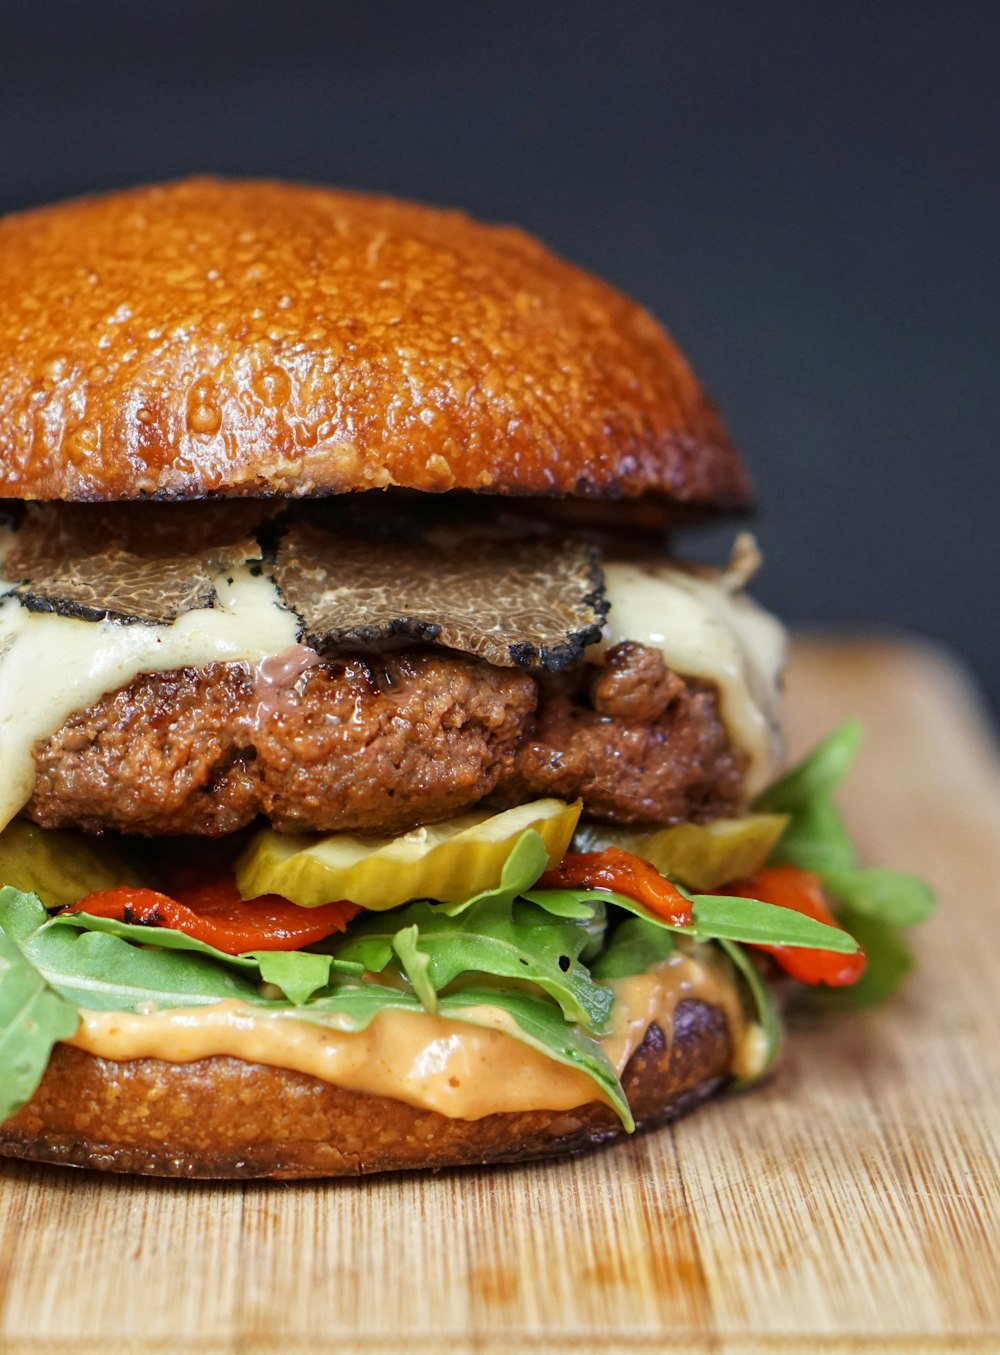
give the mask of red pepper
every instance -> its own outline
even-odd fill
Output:
[[[826,903],[819,877],[809,872],[790,865],[762,869],[753,876],[730,884],[719,892],[729,895],[756,899],[795,911],[831,926],[839,926]],[[783,970],[799,981],[808,984],[823,984],[834,987],[853,985],[863,976],[867,959],[861,949],[851,955],[833,951],[779,946],[759,946],[774,957]]]
[[[333,933],[344,931],[349,921],[361,911],[359,905],[344,900],[313,908],[301,907],[278,895],[267,895],[243,901],[233,880],[225,879],[177,891],[175,897],[142,887],[122,886],[88,895],[66,911],[85,913],[129,923],[170,928],[202,941],[227,954],[236,955],[251,951],[291,951],[322,940]]]
[[[646,860],[617,848],[609,848],[601,852],[568,854],[558,866],[544,874],[538,883],[543,888],[580,888],[615,891],[641,903],[652,913],[675,926],[686,926],[692,923],[691,903]],[[731,883],[718,892],[728,895],[761,900],[805,915],[834,927],[838,925],[825,901],[819,877],[790,865],[762,869],[750,878]],[[802,983],[844,987],[857,982],[865,971],[866,959],[861,951],[852,954],[787,946],[758,946],[772,955],[784,970]]]
[[[675,926],[688,926],[692,923],[691,903],[645,859],[618,848],[611,847],[597,853],[572,853],[565,856],[558,866],[545,873],[537,884],[543,888],[581,888],[610,890],[624,895],[642,904],[652,913]]]

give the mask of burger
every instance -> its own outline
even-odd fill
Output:
[[[858,739],[848,724],[780,779],[782,627],[744,593],[760,557],[744,536],[722,569],[686,562],[672,545],[679,529],[751,507],[749,480],[713,407],[670,339],[645,310],[516,230],[393,199],[306,186],[202,179],[104,196],[6,217],[0,231],[0,1153],[35,1160],[160,1175],[303,1177],[508,1161],[575,1152],[682,1114],[715,1091],[764,1077],[780,1049],[779,991],[866,1002],[885,996],[907,967],[897,928],[927,913],[928,891],[911,877],[860,868],[832,798]]]

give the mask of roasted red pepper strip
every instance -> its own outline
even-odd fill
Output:
[[[675,926],[688,926],[692,923],[691,903],[647,861],[636,855],[614,847],[595,853],[571,853],[565,856],[558,866],[545,873],[537,883],[542,888],[572,888],[603,889],[620,893],[641,903],[652,913]]]
[[[762,869],[753,876],[730,884],[718,892],[730,895],[756,899],[795,911],[832,926],[839,926],[826,903],[819,876],[790,865]],[[852,954],[795,947],[759,946],[774,957],[783,970],[800,982],[838,987],[854,984],[862,977],[866,966],[866,956],[860,950]]]
[[[568,854],[558,866],[544,874],[537,884],[544,888],[578,888],[611,890],[636,900],[657,916],[678,927],[692,924],[691,903],[646,860],[617,848],[609,848],[601,852]],[[747,879],[736,881],[717,892],[728,895],[756,899],[798,912],[831,926],[838,925],[826,903],[818,876],[791,866],[766,868]],[[784,970],[802,983],[845,986],[858,982],[865,970],[866,960],[862,951],[851,954],[797,947],[758,946],[772,955]]]
[[[233,880],[222,880],[178,891],[176,898],[147,888],[122,886],[88,895],[67,910],[136,924],[171,928],[206,943],[227,954],[236,955],[251,951],[291,951],[322,940],[333,933],[344,931],[348,922],[361,910],[358,905],[344,900],[313,908],[303,908],[275,894],[243,901]]]

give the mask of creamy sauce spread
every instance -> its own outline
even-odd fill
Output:
[[[714,681],[720,694],[720,715],[733,743],[748,754],[747,792],[753,796],[773,777],[782,756],[780,685],[787,643],[786,633],[778,621],[739,590],[739,582],[725,575],[711,577],[664,562],[606,562],[604,568],[610,605],[604,640],[598,652],[627,639],[660,650],[668,667],[680,675]]]
[[[151,1057],[178,1064],[223,1055],[303,1073],[350,1090],[391,1097],[450,1117],[473,1120],[497,1112],[570,1109],[601,1097],[588,1075],[550,1059],[509,1034],[514,1021],[504,1010],[487,1005],[467,1011],[475,1025],[426,1014],[388,1010],[379,1014],[364,1031],[346,1033],[230,1000],[208,1006],[139,1014],[83,1011],[78,1031],[68,1043],[97,1056],[119,1061]],[[745,1076],[753,1027],[747,1027],[731,981],[712,962],[677,953],[644,974],[611,982],[616,995],[611,1032],[601,1044],[620,1075],[654,1020],[670,1040],[674,1009],[685,998],[697,998],[724,1009],[734,1041],[734,1072]]]

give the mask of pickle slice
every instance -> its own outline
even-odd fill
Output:
[[[567,851],[583,806],[581,800],[571,805],[557,799],[543,799],[502,812],[474,811],[441,823],[424,826],[395,837],[363,837],[343,832],[321,836],[281,834],[267,828],[251,841],[236,865],[237,886],[245,899],[274,892],[304,907],[314,907],[345,898],[374,911],[386,910],[418,898],[457,904],[500,885],[504,865],[519,838],[530,829],[538,833],[548,854],[548,865],[555,865]]]
[[[686,823],[654,830],[622,830],[587,824],[578,832],[576,845],[579,850],[597,850],[605,846],[614,845],[645,858],[663,874],[682,886],[700,892],[709,892],[728,882],[750,875],[763,867],[788,823],[788,815],[755,813],[734,819],[719,819],[706,824]]]
[[[106,842],[90,839],[72,830],[47,830],[21,819],[14,819],[0,834],[0,886],[9,885],[27,893],[35,893],[47,908],[63,907],[76,903],[87,894],[125,884],[143,885],[142,879]]]

